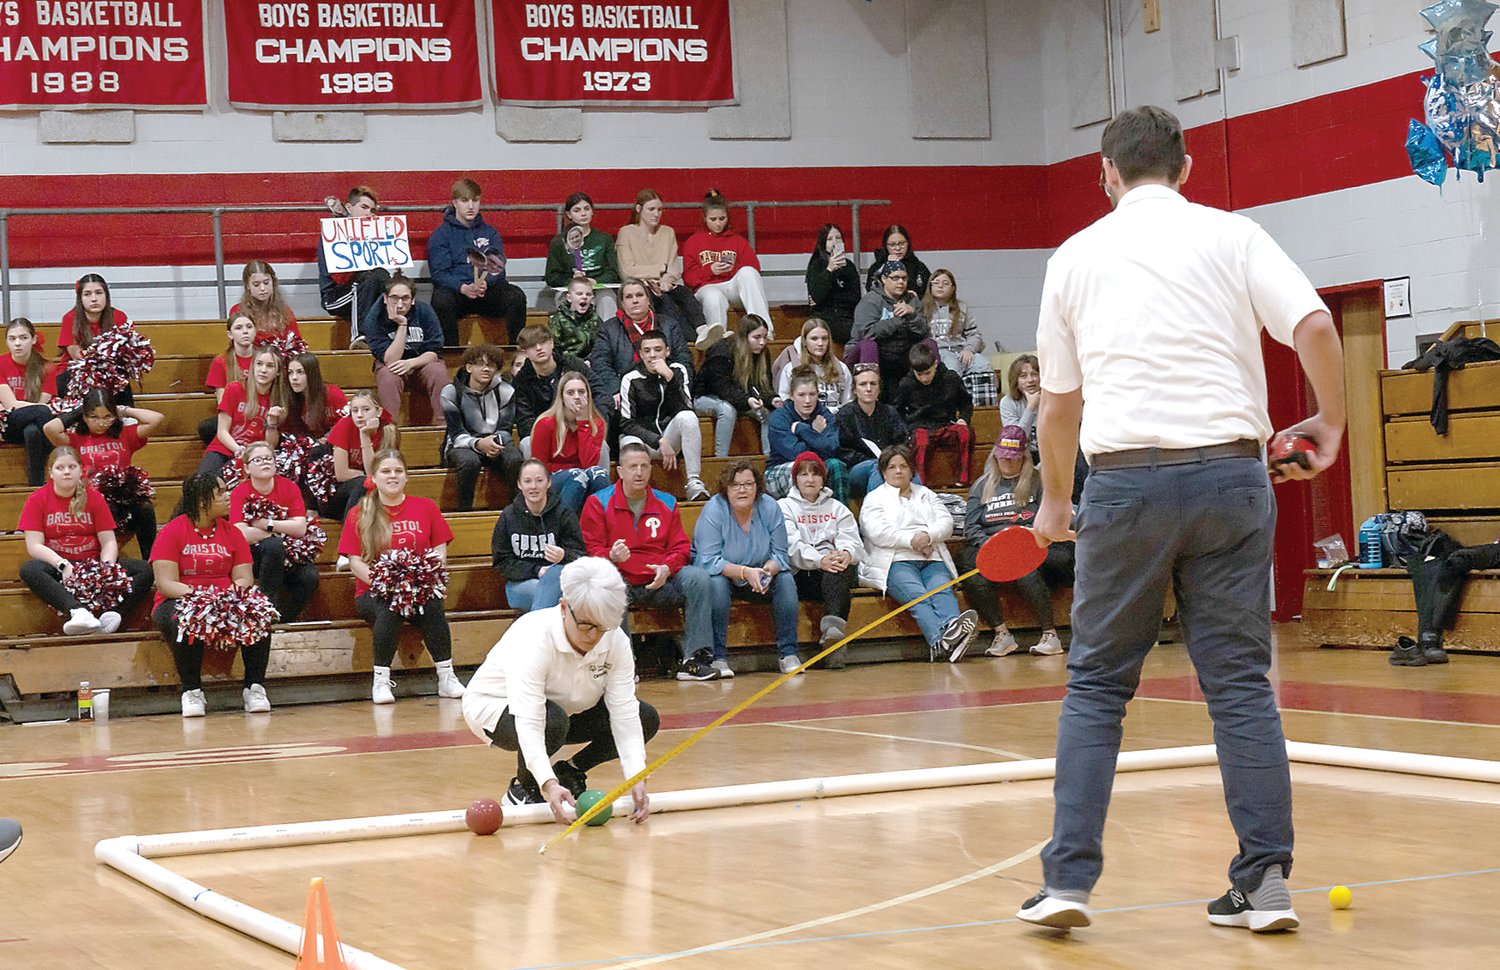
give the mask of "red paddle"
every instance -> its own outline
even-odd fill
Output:
[[[996,583],[1012,582],[1036,570],[1046,559],[1047,547],[1040,543],[1032,529],[1024,526],[1013,526],[1002,530],[989,538],[980,548],[976,557],[976,565],[983,578]]]

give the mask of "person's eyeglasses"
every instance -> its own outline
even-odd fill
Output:
[[[246,459],[246,464],[255,464],[274,463],[274,457],[269,455],[257,455],[257,456]]]
[[[754,489],[756,485],[755,481],[747,482],[739,482],[737,481],[729,483],[729,488],[738,490],[749,489]]]
[[[414,301],[413,296],[401,296],[387,295],[385,298],[387,302],[402,304],[403,303],[410,303]]]

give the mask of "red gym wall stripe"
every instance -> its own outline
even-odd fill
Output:
[[[1098,155],[1090,154],[1050,165],[598,170],[173,175],[169,179],[122,175],[0,178],[0,197],[12,208],[57,206],[66,200],[112,205],[312,204],[359,181],[373,185],[390,207],[445,201],[453,179],[470,173],[483,184],[489,203],[555,203],[581,188],[600,202],[629,201],[644,185],[655,188],[671,201],[695,201],[711,186],[734,199],[784,200],[858,197],[891,199],[892,206],[864,211],[861,249],[873,250],[886,223],[899,222],[908,228],[918,251],[1052,248],[1108,210],[1098,186]],[[1414,73],[1194,128],[1187,133],[1188,149],[1196,161],[1185,195],[1201,203],[1240,210],[1409,176],[1404,149],[1406,118],[1420,116],[1422,87]],[[11,258],[14,266],[206,264],[212,260],[210,218],[142,216],[97,219],[14,217],[9,221]],[[256,257],[295,262],[312,261],[315,213],[225,215],[226,257],[232,265]],[[758,248],[765,253],[809,253],[817,226],[831,220],[847,229],[847,209],[763,210],[757,217]],[[550,214],[518,212],[498,219],[511,257],[542,257],[555,226]],[[668,220],[683,236],[698,225],[695,211],[669,211]],[[418,256],[437,214],[418,214],[413,220]],[[596,222],[611,232],[626,219],[621,212],[604,212]]]

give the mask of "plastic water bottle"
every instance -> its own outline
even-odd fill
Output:
[[[93,696],[92,689],[88,681],[82,681],[77,694],[78,716],[79,721],[94,721]]]
[[[1376,517],[1371,517],[1361,525],[1358,537],[1359,560],[1358,567],[1362,569],[1382,568],[1384,564],[1382,541],[1382,529]]]

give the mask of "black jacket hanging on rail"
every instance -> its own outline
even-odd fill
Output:
[[[1452,340],[1436,342],[1417,358],[1403,365],[1402,370],[1433,371],[1433,402],[1429,421],[1439,435],[1446,435],[1448,428],[1447,381],[1448,371],[1461,369],[1468,363],[1500,360],[1500,345],[1486,337],[1470,338],[1459,337]]]

